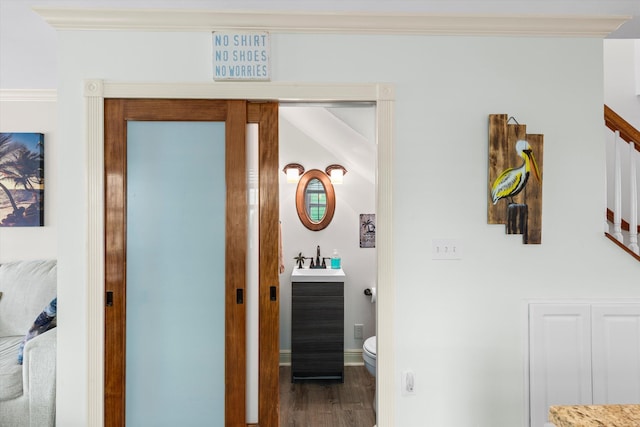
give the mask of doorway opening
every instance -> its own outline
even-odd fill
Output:
[[[375,424],[374,397],[376,378],[365,369],[362,353],[365,340],[376,335],[375,306],[365,291],[377,285],[377,252],[374,232],[364,233],[374,229],[376,209],[376,104],[371,102],[337,102],[308,103],[293,102],[279,104],[280,215],[282,239],[282,262],[280,278],[280,426],[307,425],[329,426],[345,424],[370,427]],[[322,186],[329,186],[335,201],[335,212],[326,228],[316,231],[308,227],[299,216],[299,187],[307,181],[292,182],[282,170],[284,165],[296,164],[303,173],[325,174],[328,165],[341,165],[345,171],[341,184],[325,179]],[[292,274],[301,268],[312,271],[310,258],[326,259],[335,252],[339,253],[345,277],[335,296],[318,296],[309,305],[293,284]],[[341,380],[329,375],[321,375],[335,358],[342,369]],[[320,313],[305,326],[300,323],[316,306]],[[320,369],[298,379],[297,371],[308,369]],[[370,225],[360,230],[362,218],[368,219]],[[313,379],[306,379],[308,375],[319,375]],[[292,372],[292,357],[296,372]],[[327,260],[326,268],[332,267]]]

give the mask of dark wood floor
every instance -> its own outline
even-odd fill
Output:
[[[373,427],[375,423],[375,413],[373,409],[373,402],[375,386],[375,378],[370,375],[364,366],[345,366],[345,382],[330,380],[301,381],[291,384],[291,372],[289,366],[280,366],[280,427]]]

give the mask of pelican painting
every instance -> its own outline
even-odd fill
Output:
[[[542,244],[542,176],[544,148],[544,135],[527,132],[526,125],[518,123],[515,118],[506,114],[490,114],[489,119],[488,169],[489,175],[487,197],[487,220],[489,224],[504,224],[506,234],[522,234],[524,244]],[[537,182],[532,185],[529,181],[530,175],[534,175]],[[521,160],[513,155],[513,148]],[[502,199],[506,199],[503,203],[498,203]]]
[[[526,140],[521,139],[516,142],[516,153],[525,161],[519,168],[508,168],[501,173],[494,182],[491,188],[491,195],[494,206],[500,199],[506,198],[509,200],[509,204],[513,204],[513,197],[520,193],[525,187],[529,178],[531,171],[538,181],[540,181],[540,173],[530,145]]]

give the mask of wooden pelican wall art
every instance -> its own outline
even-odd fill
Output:
[[[520,193],[525,187],[532,171],[536,179],[540,182],[540,173],[533,153],[530,144],[525,140],[517,140],[515,148],[517,153],[523,160],[522,166],[515,168],[508,168],[503,171],[494,182],[491,189],[491,196],[494,205],[502,198],[509,198],[509,204],[513,204],[513,197]]]
[[[526,125],[522,125],[505,114],[489,115],[489,181],[488,224],[505,224],[507,234],[523,234],[523,243],[534,244],[541,244],[542,184],[542,173],[543,135],[526,133]],[[508,124],[512,119],[516,124]],[[532,174],[535,179],[529,179]]]

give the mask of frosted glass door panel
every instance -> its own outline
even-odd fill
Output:
[[[127,128],[127,279],[126,340],[126,422],[128,426],[143,427],[224,425],[225,281],[225,130],[223,122],[129,122]]]

